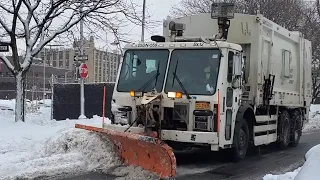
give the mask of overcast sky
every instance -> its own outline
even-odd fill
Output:
[[[153,16],[152,15],[152,20],[159,20],[161,21],[166,18],[169,14],[172,7],[178,4],[179,4],[180,0],[146,0],[146,7],[148,12],[150,12]],[[130,26],[132,27],[128,27],[128,31],[134,35],[130,37],[130,40],[137,41],[141,40],[141,27],[139,26]],[[162,35],[162,24],[160,24],[158,28],[153,29],[156,35],[157,34]],[[106,45],[106,40],[97,40],[98,46],[103,47],[107,46]],[[145,31],[145,39],[146,41],[150,40],[151,35],[146,29]],[[114,39],[113,35],[108,35],[108,43]],[[143,0],[134,0],[134,1],[142,6]],[[108,46],[108,47],[113,49],[113,47],[112,46]]]
[[[152,20],[153,19],[162,20],[166,18],[169,14],[169,12],[173,6],[179,4],[180,0],[146,0],[146,4],[149,12],[153,14]],[[162,34],[162,23],[159,28],[155,29],[157,32]],[[138,39],[136,40],[140,39],[141,29],[139,26],[136,30],[139,35]],[[142,4],[143,0],[134,0],[137,2]],[[147,33],[146,35],[146,39],[149,38],[150,34]]]

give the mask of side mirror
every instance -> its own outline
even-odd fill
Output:
[[[233,76],[234,76],[232,84],[233,88],[237,89],[238,88],[241,86],[241,82],[242,70],[242,61],[240,56],[236,55],[234,56],[233,57]]]
[[[241,76],[242,74],[242,61],[240,57],[240,56],[235,55],[234,57],[233,55],[233,68],[234,76],[237,77]]]

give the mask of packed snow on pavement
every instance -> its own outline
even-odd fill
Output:
[[[74,128],[75,124],[78,123],[100,127],[102,124],[102,118],[95,115],[92,119],[82,120],[72,120],[56,121],[50,119],[51,109],[46,102],[41,105],[38,113],[28,113],[26,117],[26,122],[14,122],[14,106],[15,102],[10,100],[0,100],[0,157],[0,180],[23,179],[32,179],[36,178],[44,179],[47,177],[61,178],[83,174],[92,171],[97,171],[107,173],[111,173],[116,176],[135,179],[154,179],[154,176],[138,168],[123,166],[117,158],[113,150],[113,145],[105,138],[94,133],[79,129]],[[105,121],[110,123],[109,118]]]
[[[291,172],[288,172],[284,174],[276,175],[268,174],[263,177],[263,180],[312,180],[319,179],[319,172],[318,168],[320,165],[320,145],[317,145],[309,150],[306,154],[305,158],[306,160],[302,167],[300,167]],[[318,130],[320,129],[320,105],[312,105],[310,109],[309,120],[307,124],[306,123],[302,132],[307,133],[311,131]]]

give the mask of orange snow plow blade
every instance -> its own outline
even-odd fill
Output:
[[[124,164],[130,165],[139,166],[148,171],[152,172],[165,179],[172,178],[176,176],[176,160],[173,152],[171,147],[157,138],[152,137],[133,133],[121,132],[109,129],[106,129],[78,124],[74,127],[78,128],[101,133],[107,136],[110,141],[115,145],[116,151],[121,158]]]

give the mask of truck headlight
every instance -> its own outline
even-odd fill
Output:
[[[142,97],[143,95],[143,93],[141,92],[130,91],[130,96],[133,97]]]
[[[168,92],[168,98],[182,98],[182,93],[180,92]]]

